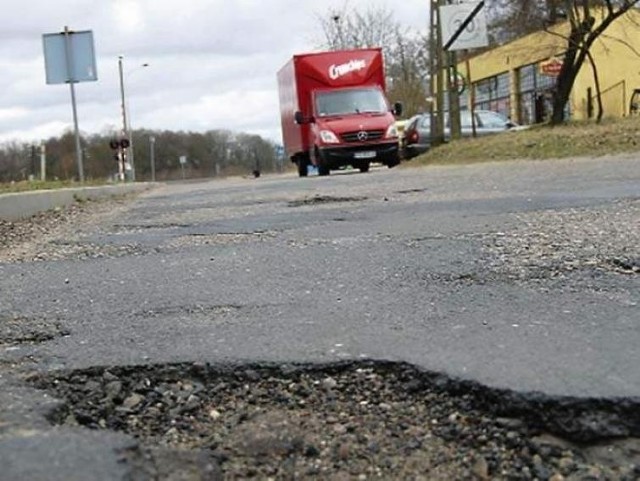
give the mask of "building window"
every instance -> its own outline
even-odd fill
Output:
[[[510,89],[509,74],[507,72],[475,82],[473,83],[474,93],[474,108],[477,110],[489,110],[499,112],[508,118],[510,115]]]
[[[539,69],[539,62],[520,67],[516,73],[519,80],[519,90],[516,94],[519,110],[519,115],[518,122],[524,125],[526,125],[548,121],[553,109],[552,104],[554,91],[557,78],[556,76],[542,74]],[[570,118],[569,103],[565,109],[565,118]]]

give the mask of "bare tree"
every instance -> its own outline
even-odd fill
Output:
[[[393,13],[384,7],[372,7],[363,13],[349,7],[347,1],[341,8],[328,10],[328,15],[319,15],[318,17],[324,36],[325,48],[332,50],[375,47],[384,47],[392,44],[399,25],[393,17]]]
[[[427,37],[408,36],[404,31],[397,29],[395,33],[395,39],[388,51],[389,62],[387,68],[387,75],[389,79],[388,94],[393,101],[401,101],[404,106],[405,115],[409,117],[417,113],[421,113],[427,111],[426,91],[429,67],[428,63],[429,41]]]
[[[596,1],[584,0],[563,0],[564,8],[567,13],[570,29],[567,40],[567,46],[562,67],[557,80],[553,96],[553,110],[551,120],[552,125],[560,124],[565,120],[564,111],[577,76],[583,63],[590,55],[589,51],[594,42],[600,37],[615,20],[623,15],[636,5],[640,0],[600,0]],[[597,19],[595,15],[601,15],[601,19]],[[593,71],[596,79],[597,79],[597,71]],[[591,58],[592,67],[596,66]]]
[[[562,68],[557,78],[553,96],[551,124],[556,125],[565,121],[564,112],[577,76],[585,60],[589,60],[593,72],[598,108],[598,121],[603,115],[597,65],[589,52],[592,45],[614,21],[635,6],[640,0],[492,0],[489,4],[491,35],[494,43],[501,43],[533,31],[544,30],[554,35],[559,35],[566,40],[567,44]],[[548,27],[561,20],[567,20],[569,28],[566,36]]]
[[[564,11],[564,0],[488,0],[487,5],[491,45],[500,44],[529,33],[535,32],[566,18]]]
[[[425,109],[426,85],[428,70],[428,41],[426,37],[404,28],[395,20],[393,12],[383,7],[371,7],[362,12],[350,8],[347,2],[340,8],[330,10],[325,14],[317,15],[324,37],[321,49],[338,50],[360,48],[381,47],[384,51],[389,98],[393,101],[402,101],[407,116]]]

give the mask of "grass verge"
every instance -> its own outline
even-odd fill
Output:
[[[62,181],[41,181],[35,180],[33,181],[25,181],[6,183],[0,183],[0,194],[21,192],[39,190],[48,190],[64,188],[80,187],[100,185],[104,185],[106,181],[87,181],[83,184],[73,181],[68,180]]]
[[[640,151],[640,116],[620,119],[605,119],[599,124],[592,121],[578,121],[555,127],[545,125],[533,126],[527,130],[513,131],[482,137],[457,140],[434,148],[422,155],[411,160],[410,165],[465,163],[502,160],[527,159],[543,159],[590,156],[592,157]]]

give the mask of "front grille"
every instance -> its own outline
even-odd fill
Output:
[[[384,132],[383,130],[367,130],[365,131],[357,131],[342,133],[341,137],[344,142],[355,142],[370,141],[379,140],[383,138]],[[361,139],[363,133],[366,133],[367,135],[365,140]]]

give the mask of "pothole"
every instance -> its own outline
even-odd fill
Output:
[[[447,479],[565,479],[585,479],[597,473],[596,479],[635,479],[640,472],[640,443],[629,437],[624,443],[594,444],[593,440],[610,435],[640,435],[638,403],[586,403],[552,400],[489,390],[473,383],[453,381],[400,363],[362,362],[319,366],[229,365],[192,364],[88,369],[36,379],[36,385],[67,401],[65,407],[50,417],[55,424],[126,432],[140,440],[145,449],[192,453],[199,465],[223,474],[225,479]],[[562,431],[582,443],[569,442],[544,431],[548,429]],[[599,457],[596,446],[607,454]]]
[[[562,279],[574,274],[595,277],[604,274],[637,274],[640,270],[640,261],[637,250],[640,239],[640,204],[637,200],[616,202],[601,206],[586,208],[571,208],[563,210],[546,210],[517,215],[518,223],[515,228],[499,232],[485,233],[475,237],[481,241],[487,269],[517,280],[544,279]]]
[[[240,309],[240,306],[232,305],[222,305],[206,306],[193,305],[189,306],[169,306],[143,310],[139,312],[135,313],[136,317],[151,318],[169,316],[189,315],[191,317],[200,315],[205,316],[208,318],[221,318],[232,314]]]
[[[413,188],[415,189],[411,189],[399,190],[395,192],[398,194],[403,194],[422,193],[426,192],[429,190],[426,188]]]
[[[618,272],[628,274],[640,274],[640,258],[636,259],[624,259],[614,258],[609,261],[610,265],[614,267],[612,268]]]
[[[45,246],[39,252],[35,254],[31,260],[35,262],[44,261],[81,260],[112,258],[141,255],[145,254],[149,251],[137,244],[132,243],[118,244],[106,244],[78,241],[74,242],[66,241],[52,241]]]
[[[303,199],[290,201],[287,205],[290,207],[299,207],[303,206],[324,204],[335,203],[358,202],[363,201],[369,198],[362,196],[335,196],[317,195],[312,197],[308,197]]]
[[[167,222],[165,223],[152,223],[144,224],[146,223],[134,224],[114,224],[112,228],[112,233],[136,233],[151,230],[176,229],[181,229],[193,227],[189,224]]]
[[[190,246],[225,245],[229,245],[263,241],[275,238],[276,232],[259,231],[247,233],[225,233],[203,234],[194,234],[178,237],[171,240],[165,247],[176,248]]]
[[[37,318],[5,316],[0,316],[0,345],[31,344],[45,342],[62,336],[69,335],[69,331],[61,326],[60,322]]]

